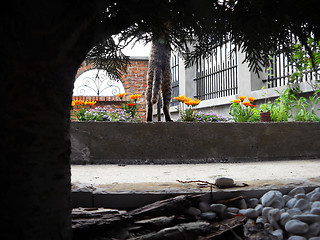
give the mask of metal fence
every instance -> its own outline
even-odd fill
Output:
[[[199,99],[204,100],[224,97],[234,95],[238,93],[237,60],[237,50],[235,46],[229,42],[222,46],[217,48],[209,58],[202,59],[197,63],[196,68],[196,78],[194,79],[196,87],[196,92],[195,97]]]
[[[171,106],[175,106],[179,104],[180,103],[176,100],[172,98],[177,97],[179,96],[179,54],[177,53],[172,52],[171,61],[172,80],[172,97]]]
[[[289,58],[283,54],[274,55],[268,69],[268,78],[266,79],[261,80],[268,83],[267,84],[268,88],[273,88],[283,86],[285,86],[289,84],[291,75],[296,71],[296,68],[290,65],[289,64]],[[320,79],[320,69],[316,70],[318,71],[308,71],[304,73],[301,79],[299,79],[299,82],[309,82]]]

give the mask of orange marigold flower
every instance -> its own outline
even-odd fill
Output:
[[[191,101],[191,98],[185,98],[184,101],[185,103]]]
[[[192,105],[194,106],[198,105],[201,101],[202,100],[196,99],[195,98],[194,103],[196,105]]]
[[[191,100],[184,103],[189,106],[193,106],[193,101]]]
[[[248,100],[251,102],[255,101],[256,98],[252,97],[248,97]]]
[[[237,97],[241,100],[239,101],[245,101],[243,100],[247,97],[245,96],[239,96]]]
[[[72,102],[72,106],[81,105],[86,103],[82,100],[73,100]]]
[[[120,93],[115,95],[122,99],[126,94],[127,93]]]
[[[139,94],[134,94],[136,95],[131,95],[129,98],[132,100],[136,100],[142,96]]]
[[[248,101],[246,102],[241,103],[246,106],[250,106],[252,104]]]
[[[133,103],[128,103],[127,102],[126,106],[132,107],[136,105]]]
[[[174,99],[180,102],[184,102],[185,100],[185,96],[184,95],[180,95],[182,96],[174,97]]]
[[[92,106],[97,103],[96,102],[96,101],[85,101],[84,104],[87,105]]]
[[[231,101],[234,103],[236,103],[238,104],[242,101],[240,99],[236,99],[236,100]]]
[[[252,105],[251,103],[250,107],[257,107],[257,105]]]

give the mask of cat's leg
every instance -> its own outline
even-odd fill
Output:
[[[168,121],[172,121],[169,109],[170,109],[170,105],[172,94],[171,74],[171,69],[169,65],[164,71],[163,74],[162,90],[163,106],[163,110],[165,117],[165,119],[168,123]]]
[[[146,98],[147,102],[147,120],[148,122],[152,122],[153,108],[153,104],[151,102],[152,95],[153,81],[153,69],[151,68],[148,69],[147,78],[147,94]]]

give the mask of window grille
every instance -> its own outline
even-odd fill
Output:
[[[179,104],[180,103],[172,98],[177,97],[179,96],[179,54],[177,53],[172,52],[171,61],[172,80],[172,95],[171,106],[175,106]]]
[[[196,93],[195,97],[202,100],[206,100],[211,99],[234,95],[238,93],[237,61],[237,50],[235,46],[229,42],[219,47],[217,47],[211,56],[207,58],[199,60],[196,66],[196,78],[194,79],[196,87]]]

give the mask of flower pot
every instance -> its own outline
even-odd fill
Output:
[[[266,111],[268,112],[260,112],[260,122],[271,122],[271,120],[270,111]]]

